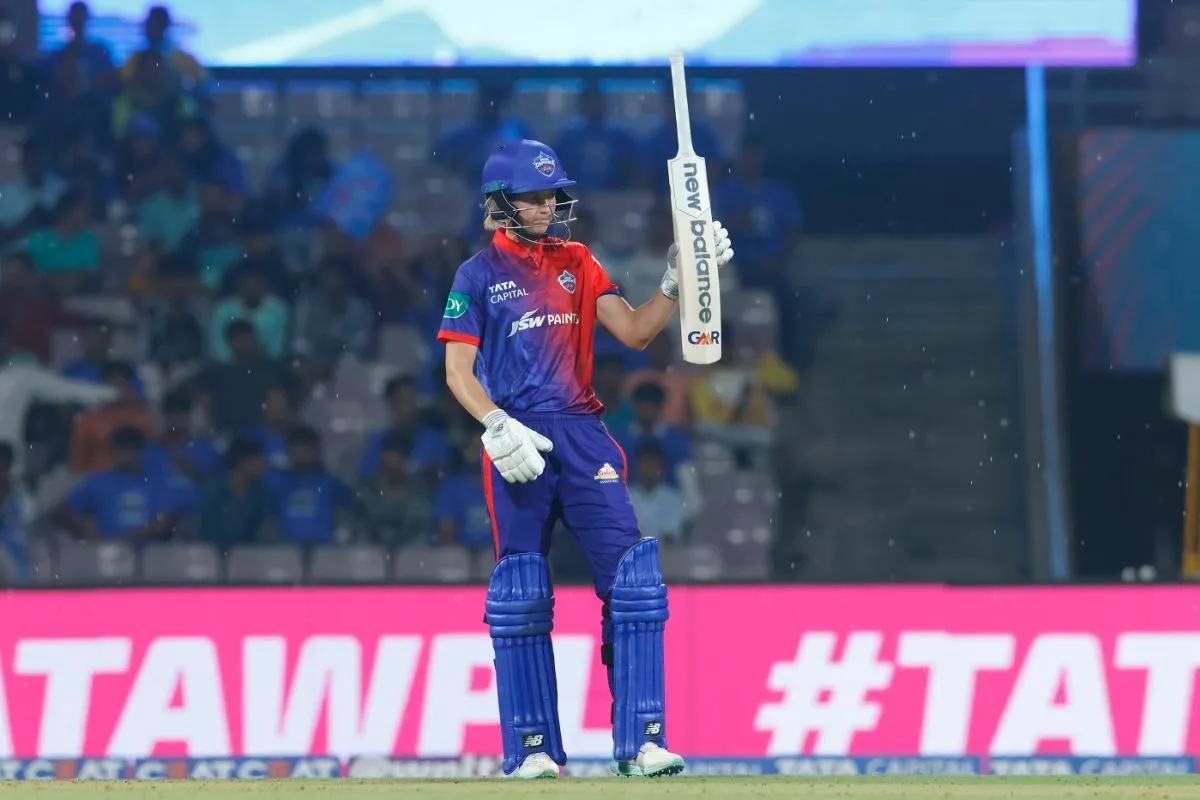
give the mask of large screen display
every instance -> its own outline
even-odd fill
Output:
[[[673,51],[686,52],[693,64],[740,66],[1014,66],[1035,62],[1051,65],[1126,65],[1135,59],[1135,0],[749,0],[578,0],[561,4],[483,0],[297,0],[249,3],[244,0],[176,0],[169,5],[179,24],[180,42],[210,66],[333,65],[651,65],[662,66]],[[121,57],[138,43],[140,21],[150,3],[145,0],[99,0],[93,4],[96,31]],[[66,33],[60,20],[70,0],[41,0],[43,48],[54,48]]]
[[[958,757],[1184,757],[1200,755],[1200,713],[1194,680],[1200,664],[1200,586],[1048,588],[673,586],[666,643],[667,735],[671,748],[689,757],[720,758],[779,771],[796,758]],[[7,592],[0,604],[0,777],[20,759],[53,758],[388,757],[402,759],[493,757],[501,751],[491,640],[481,618],[485,588],[481,587],[143,590]],[[589,586],[557,590],[554,636],[562,735],[571,759],[603,759],[611,757],[610,696],[599,652],[600,606]]]

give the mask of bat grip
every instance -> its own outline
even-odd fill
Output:
[[[673,54],[670,60],[672,84],[679,152],[687,154],[694,154],[693,148],[687,87],[682,54]]]

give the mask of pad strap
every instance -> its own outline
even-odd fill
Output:
[[[503,772],[510,775],[528,755],[542,751],[562,766],[566,761],[558,717],[556,672],[550,635],[553,627],[554,600],[547,563],[543,556],[533,553],[507,556],[497,563],[489,581],[485,620],[489,625],[494,649],[500,724],[504,753]]]
[[[634,760],[644,742],[653,742],[666,749],[664,629],[668,617],[667,588],[663,581],[658,555],[658,540],[645,537],[629,549],[619,563],[611,594],[610,606],[614,632],[614,758],[619,761]]]

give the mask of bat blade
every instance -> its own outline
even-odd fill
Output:
[[[696,364],[713,364],[722,357],[720,289],[706,160],[693,152],[682,55],[674,55],[671,59],[673,89],[679,145],[679,154],[667,162],[674,236],[678,249],[679,309],[682,354],[685,362]]]

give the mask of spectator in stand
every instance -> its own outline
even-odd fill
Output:
[[[422,419],[419,388],[416,378],[409,376],[397,376],[386,384],[384,395],[392,415],[392,426],[375,434],[368,442],[361,457],[359,471],[362,478],[374,476],[379,470],[383,443],[390,434],[397,434],[410,443],[412,448],[408,455],[408,462],[412,470],[434,474],[446,464],[450,450],[449,443],[443,432]]]
[[[25,239],[24,248],[29,254],[39,275],[47,280],[61,292],[68,293],[89,288],[99,288],[101,257],[99,238],[92,223],[92,203],[90,198],[81,192],[70,190],[59,199],[52,223],[33,232]]]
[[[202,184],[213,184],[233,194],[243,196],[248,194],[244,168],[238,156],[230,149],[221,143],[208,119],[201,117],[195,117],[181,122],[179,147],[193,181]]]
[[[137,392],[134,382],[135,373],[127,362],[113,361],[105,365],[102,376],[104,384],[116,391],[116,398],[108,404],[84,413],[76,418],[72,434],[69,461],[70,470],[78,474],[90,474],[112,469],[115,456],[111,448],[114,432],[126,428],[138,431],[145,440],[154,435],[157,427],[153,416],[146,402]]]
[[[231,361],[211,364],[195,378],[194,387],[208,412],[208,417],[219,430],[227,432],[245,431],[260,425],[263,420],[263,406],[271,389],[281,386],[295,387],[295,378],[284,364],[263,354],[253,325],[245,319],[235,319],[224,327],[226,345],[233,356]]]
[[[61,374],[65,377],[77,380],[99,383],[103,382],[105,368],[116,356],[113,351],[114,329],[112,324],[103,320],[91,320],[80,330],[79,339],[82,356],[71,361],[61,369]],[[145,396],[144,385],[134,369],[133,386],[139,396]]]
[[[126,83],[136,82],[138,74],[147,62],[161,65],[168,86],[175,91],[199,89],[207,79],[206,71],[196,58],[171,40],[170,31],[172,23],[169,11],[165,6],[157,5],[150,8],[143,23],[144,43],[142,48],[132,53],[121,68],[122,77]]]
[[[318,128],[307,128],[300,131],[289,141],[282,160],[275,165],[264,181],[262,194],[268,215],[276,228],[300,227],[305,228],[318,226],[320,221],[309,211],[315,199],[319,197],[336,172],[336,166],[329,153],[328,137]]]
[[[635,453],[635,466],[636,478],[630,485],[630,496],[642,535],[665,540],[682,541],[688,519],[685,497],[678,489],[666,482],[667,458],[661,446],[652,440],[641,443]]]
[[[652,339],[646,350],[650,363],[644,368],[635,371],[626,376],[623,386],[623,395],[630,396],[642,385],[655,385],[661,388],[665,397],[662,412],[662,421],[668,425],[683,429],[690,427],[690,392],[694,374],[688,371],[678,358],[678,344],[671,336],[661,335]]]
[[[231,442],[225,457],[225,471],[203,491],[199,505],[199,539],[216,545],[225,553],[237,545],[267,541],[277,537],[274,499],[265,479],[267,467],[261,444],[252,438],[236,437]]]
[[[214,440],[210,437],[198,435],[195,429],[195,403],[190,393],[185,390],[174,390],[165,397],[162,404],[163,428],[157,440],[148,443],[145,454],[145,461],[148,471],[164,474],[172,470],[198,485],[203,485],[219,474],[223,465],[223,458]]]
[[[130,119],[122,137],[117,137],[116,171],[119,178],[118,194],[126,203],[135,206],[156,190],[159,173],[159,163],[163,156],[162,135],[162,126],[148,114],[136,114]]]
[[[211,292],[220,293],[227,275],[248,257],[248,250],[244,240],[244,223],[242,211],[245,207],[244,200],[215,182],[205,182],[199,186],[200,208],[200,217],[198,226],[183,246],[187,249],[195,252],[199,278],[204,287]],[[264,264],[266,260],[260,260],[256,263]]]
[[[488,509],[481,466],[481,442],[476,436],[462,444],[459,450],[459,462],[442,480],[437,494],[435,507],[440,541],[446,545],[457,545],[474,551],[495,549],[494,533]]]
[[[480,87],[474,120],[456,127],[444,133],[434,144],[431,155],[432,160],[472,184],[476,182],[489,155],[498,144],[534,137],[532,131],[521,121],[507,117],[503,111],[509,97],[506,89],[497,85],[488,84]]]
[[[22,582],[30,579],[32,572],[28,549],[29,531],[34,515],[33,503],[14,475],[15,456],[11,444],[0,442],[0,583]]]
[[[69,186],[65,180],[50,170],[44,145],[32,137],[24,141],[21,146],[21,177],[0,186],[0,244],[10,243],[23,238],[32,232],[51,223],[60,200],[67,193]]]
[[[47,88],[47,82],[40,69],[26,61],[20,54],[17,27],[12,15],[0,7],[0,125],[28,125],[34,122],[41,108]]]
[[[701,499],[691,446],[687,433],[681,428],[667,424],[662,420],[666,394],[660,386],[650,383],[639,386],[632,396],[634,420],[623,429],[613,429],[612,434],[621,445],[625,453],[635,453],[647,442],[656,444],[665,455],[665,481],[670,485],[679,487],[687,501],[689,514],[695,514],[701,506]],[[629,464],[632,479],[637,480],[637,462]]]
[[[392,433],[385,438],[380,448],[380,467],[377,474],[365,480],[358,491],[358,496],[363,508],[362,538],[369,543],[392,547],[408,544],[436,544],[434,513],[429,490],[422,480],[412,474],[408,459],[413,444],[400,434]]]
[[[299,372],[310,384],[328,381],[338,361],[347,354],[361,361],[367,360],[373,331],[374,314],[369,304],[360,297],[352,294],[347,277],[349,265],[335,261],[325,262],[321,270],[319,287],[301,295],[296,304],[292,343],[292,355],[297,359]]]
[[[58,514],[59,523],[87,541],[120,540],[134,542],[165,539],[174,532],[186,509],[178,503],[187,499],[171,491],[169,481],[146,472],[143,465],[143,455],[147,441],[146,434],[135,428],[121,427],[111,432],[108,450],[112,457],[111,466],[90,476],[73,492],[66,505]]]
[[[331,544],[337,542],[338,516],[353,511],[355,504],[352,490],[326,470],[320,456],[320,440],[315,430],[306,426],[298,426],[290,434],[288,444],[290,468],[270,472],[268,479],[282,536],[287,541],[300,544]]]
[[[625,402],[622,389],[625,372],[623,361],[619,355],[608,354],[595,357],[593,384],[598,397],[604,406],[603,419],[606,426],[611,430],[622,430],[633,421],[633,410],[629,403]]]
[[[165,375],[170,376],[176,370],[192,368],[203,360],[208,346],[200,320],[208,318],[209,312],[199,298],[194,265],[185,254],[170,254],[158,259],[156,282],[159,292],[148,300],[142,315],[148,346],[148,359],[160,367]]]
[[[90,324],[91,318],[64,309],[61,297],[38,283],[32,261],[26,253],[18,251],[4,258],[0,274],[0,319],[7,323],[14,352],[27,354],[33,359],[44,364],[51,360],[52,334],[58,330],[78,327]]]
[[[118,181],[110,168],[105,168],[99,137],[83,126],[73,124],[65,127],[60,135],[54,137],[57,143],[54,170],[66,183],[92,199],[93,219],[103,219],[107,212],[108,204],[119,196]]]
[[[87,2],[77,0],[69,6],[65,21],[71,33],[68,42],[50,54],[46,60],[51,74],[64,73],[77,76],[76,80],[81,83],[84,89],[106,91],[114,87],[118,78],[115,63],[110,49],[104,42],[89,37],[87,27],[92,15]]]
[[[245,435],[259,442],[268,465],[271,469],[286,469],[290,464],[288,456],[288,440],[296,424],[296,410],[293,395],[286,386],[273,386],[267,390],[263,404],[263,423],[248,430]]]
[[[139,204],[137,212],[139,236],[144,246],[155,256],[174,252],[197,231],[200,219],[200,205],[198,188],[191,178],[183,157],[176,153],[167,153],[159,164],[158,189]]]
[[[73,129],[107,138],[109,103],[118,83],[118,77],[111,53],[106,45],[87,36],[90,12],[86,3],[74,2],[69,9],[66,20],[71,33],[70,41],[46,57],[42,65],[49,84],[42,121],[52,138],[57,139]]]
[[[124,86],[113,103],[111,111],[112,137],[116,141],[128,135],[132,121],[140,117],[148,117],[161,129],[173,137],[184,120],[196,116],[199,112],[199,107],[195,99],[180,91],[174,75],[161,56],[154,54],[146,54],[141,58],[136,53],[130,58],[138,58],[133,66],[126,64]]]
[[[108,385],[100,385],[63,378],[27,359],[15,358],[7,326],[7,319],[0,315],[0,409],[5,410],[0,416],[0,443],[11,445],[17,463],[15,468],[19,473],[24,469],[27,453],[25,435],[25,425],[28,412],[35,402],[56,403],[76,403],[90,406],[111,401],[117,397],[117,389]]]
[[[285,355],[286,339],[289,324],[290,310],[285,302],[271,293],[266,270],[257,262],[247,262],[238,267],[235,278],[236,292],[216,305],[213,311],[210,326],[210,357],[219,362],[229,362],[233,355],[224,336],[228,323],[239,318],[251,321],[263,351],[268,358],[279,359]]]
[[[606,119],[605,96],[596,82],[589,82],[581,98],[583,118],[580,122],[567,128],[553,149],[564,163],[572,165],[571,176],[583,189],[610,191],[631,188],[636,180],[639,154],[636,141],[628,132],[613,125]],[[630,295],[640,297],[649,295]]]

